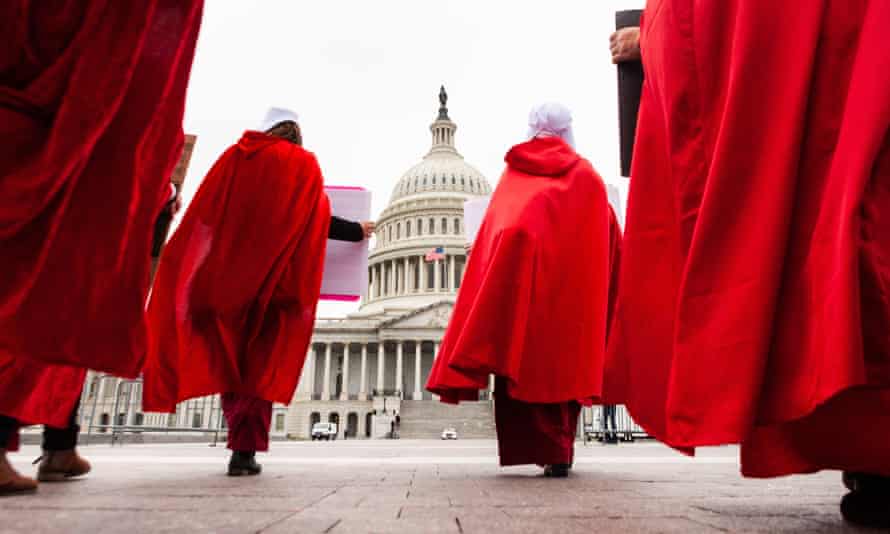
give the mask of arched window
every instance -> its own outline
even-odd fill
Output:
[[[434,218],[430,218],[428,221],[428,232],[431,236],[435,234],[434,222]]]
[[[397,240],[401,238],[401,223],[397,223],[396,228],[396,238]]]
[[[391,242],[392,240],[392,227],[390,224],[387,229],[387,242]]]
[[[406,238],[410,238],[411,236],[411,223],[412,222],[408,221],[406,223]]]
[[[441,233],[444,235],[448,233],[447,224],[447,219],[442,217],[441,222]]]
[[[451,176],[452,180],[452,185],[456,185],[456,177],[453,175]]]
[[[417,224],[418,235],[422,236],[423,234],[423,229],[422,220],[420,219],[418,219]]]
[[[347,423],[346,434],[350,437],[358,437],[358,414],[354,412],[350,412],[347,417]]]
[[[459,235],[461,230],[460,225],[460,219],[455,217],[454,221],[453,232],[455,235]]]
[[[436,177],[437,176],[433,175],[432,180],[432,184],[435,185],[436,185],[437,181]]]

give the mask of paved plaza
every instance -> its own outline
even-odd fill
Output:
[[[260,455],[265,474],[250,478],[229,478],[224,475],[228,454],[224,448],[199,444],[127,445],[123,446],[95,445],[82,448],[96,469],[83,481],[41,486],[37,495],[0,498],[0,532],[91,532],[338,533],[391,532],[442,533],[549,532],[683,532],[865,532],[844,525],[836,508],[843,491],[837,472],[772,480],[744,480],[738,475],[737,448],[708,449],[693,461],[652,442],[618,446],[578,445],[574,474],[568,479],[546,479],[531,467],[500,469],[497,465],[494,441],[397,441],[278,442],[269,455]],[[40,452],[30,445],[11,457],[22,473],[33,473],[30,461]]]

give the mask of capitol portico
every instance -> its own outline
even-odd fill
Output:
[[[313,422],[330,421],[340,424],[340,436],[357,437],[381,437],[389,434],[397,414],[405,432],[411,432],[414,417],[422,418],[438,406],[424,387],[450,316],[466,263],[463,210],[465,200],[491,193],[491,187],[483,175],[463,159],[455,145],[456,124],[448,116],[447,96],[442,92],[438,117],[431,125],[432,145],[422,161],[410,168],[396,183],[389,203],[378,219],[376,244],[369,257],[369,285],[359,310],[343,319],[318,319],[298,390],[288,412],[287,432],[290,437],[307,438]],[[441,257],[427,261],[427,253],[441,247]],[[471,406],[453,413],[464,417],[475,410]],[[488,402],[475,411],[484,415]]]

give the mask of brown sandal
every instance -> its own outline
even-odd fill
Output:
[[[0,496],[34,492],[38,489],[38,485],[37,481],[31,478],[23,476],[16,471],[7,460],[5,449],[0,449]]]
[[[44,454],[35,461],[35,464],[39,463],[37,478],[40,482],[58,482],[67,480],[85,475],[91,471],[91,466],[89,462],[79,455],[75,449],[63,451],[44,451]]]

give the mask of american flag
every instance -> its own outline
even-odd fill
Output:
[[[446,257],[444,253],[444,247],[437,247],[430,250],[425,256],[425,262],[433,262],[437,260],[444,260]]]

